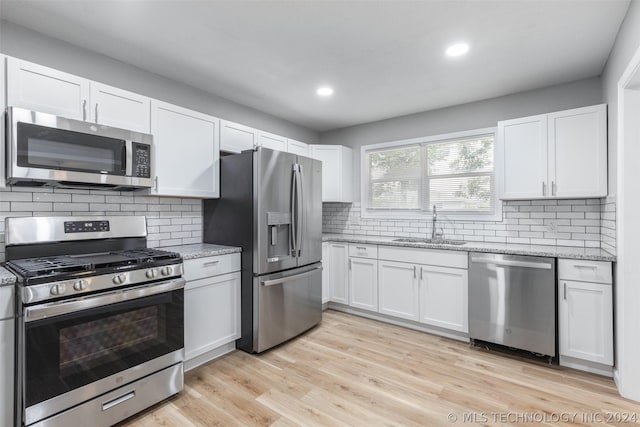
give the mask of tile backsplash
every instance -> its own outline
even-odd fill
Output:
[[[9,187],[0,190],[0,262],[5,261],[5,218],[15,216],[64,216],[68,215],[79,216],[110,215],[143,215],[147,216],[148,247],[156,247],[197,243],[202,243],[202,204],[200,199],[146,196],[137,193],[96,190],[79,190],[43,188]]]
[[[438,217],[438,228],[442,226],[446,238],[483,242],[510,243],[602,248],[615,254],[615,200],[611,198],[597,199],[507,201],[503,202],[503,221],[468,221],[450,220],[443,214]],[[323,203],[323,232],[401,237],[426,237],[431,235],[431,218],[402,220],[361,218],[361,204]]]

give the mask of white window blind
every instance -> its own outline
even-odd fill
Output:
[[[494,134],[486,134],[454,139],[424,142],[390,147],[378,146],[365,152],[367,172],[366,195],[366,209],[373,211],[393,210],[398,211],[431,211],[434,204],[440,212],[448,212],[454,214],[494,214],[496,201],[494,153]]]

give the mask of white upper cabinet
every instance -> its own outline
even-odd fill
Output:
[[[8,58],[7,93],[8,106],[14,106],[73,119],[92,122],[108,126],[121,128],[146,133],[150,133],[150,98],[134,93],[106,85],[53,69],[14,58]]]
[[[290,153],[307,157],[310,155],[309,151],[309,145],[305,143],[291,139],[287,139],[287,151]]]
[[[287,139],[278,135],[273,134],[261,131],[258,131],[258,146],[275,150],[287,152]]]
[[[258,145],[257,139],[258,135],[258,130],[236,123],[224,120],[220,120],[220,150],[223,151],[235,153],[239,153],[242,151],[252,149]]]
[[[310,153],[312,158],[322,161],[322,202],[353,202],[353,191],[352,180],[353,176],[352,167],[352,150],[348,147],[337,145],[310,145]]]
[[[151,126],[155,145],[155,162],[156,180],[155,185],[151,190],[151,194],[170,196],[213,198],[219,197],[219,146],[218,133],[219,119],[197,112],[159,101],[153,100],[151,104],[152,116]]]
[[[90,108],[90,81],[80,77],[18,59],[9,57],[7,71],[7,105],[56,115],[78,120],[89,120]]]
[[[588,197],[603,197],[607,195],[607,148],[606,105],[603,104],[542,115],[498,122],[498,136],[502,153],[498,159],[503,173],[501,199],[577,198]]]
[[[549,155],[549,171],[552,196],[569,198],[574,197],[602,197],[607,195],[607,130],[606,104],[548,114],[548,131],[550,144]]]
[[[90,86],[91,114],[91,121],[108,126],[121,128],[146,133],[150,133],[150,98],[134,93],[92,81]]]
[[[498,124],[498,137],[502,142],[504,179],[502,197],[506,199],[531,198],[536,198],[544,196],[547,179],[547,115],[536,116],[505,121]]]

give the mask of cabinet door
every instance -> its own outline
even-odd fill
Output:
[[[154,136],[155,148],[155,160],[156,184],[150,193],[161,195],[191,197],[214,198],[219,197],[219,148],[217,127],[219,122],[216,118],[159,101],[153,100],[152,105],[152,132]]]
[[[13,285],[0,286],[0,425],[5,426],[14,426],[14,376],[15,372],[14,367],[14,354],[16,346],[15,339],[14,303],[15,299]]]
[[[378,277],[379,289],[379,312],[385,314],[410,320],[419,321],[419,315],[418,284],[417,273],[418,267],[414,264],[386,261],[379,261]]]
[[[239,124],[224,120],[220,120],[220,150],[223,151],[235,153],[239,153],[244,150],[253,149],[257,144],[257,132],[255,129]]]
[[[265,132],[260,131],[258,135],[258,146],[275,150],[280,151],[287,152],[287,139],[283,137]]]
[[[308,144],[298,141],[291,139],[287,139],[287,152],[307,157],[309,157],[309,148]]]
[[[185,329],[184,333],[185,343],[185,361],[228,343],[232,342],[240,337],[240,286],[241,276],[240,272],[207,278],[189,282],[185,289]]]
[[[607,195],[607,133],[606,104],[548,114],[549,154],[549,170],[551,185],[551,195],[557,197],[603,197]]]
[[[329,252],[329,242],[323,242],[322,247],[322,263],[323,267],[322,276],[322,304],[327,303],[330,299],[330,272],[331,270]]]
[[[429,266],[420,266],[420,322],[447,329],[468,333],[468,271],[463,269]]]
[[[358,308],[373,311],[378,311],[378,261],[374,259],[351,257],[349,260],[349,305]]]
[[[7,77],[7,101],[8,105],[56,115],[78,120],[88,120],[89,114],[90,81],[86,79],[56,70],[14,58],[8,58]]]
[[[352,181],[351,174],[352,170],[351,157],[352,150],[348,148],[336,145],[311,145],[311,157],[318,160],[322,161],[322,198],[323,202],[352,202]]]
[[[559,338],[560,354],[581,359],[613,366],[613,324],[612,301],[612,286],[608,284],[603,284],[569,281],[560,281],[559,292]]]
[[[548,197],[551,191],[548,187],[547,166],[547,115],[530,117],[498,122],[498,136],[500,143],[502,155],[498,158],[503,173],[501,199],[520,199]]]
[[[348,245],[346,244],[331,243],[329,247],[330,278],[330,300],[334,302],[340,303],[345,305],[349,303],[348,286]]]
[[[135,131],[143,133],[150,133],[150,123],[151,119],[150,98],[138,94],[95,82],[91,82],[91,101],[90,120],[96,123]]]

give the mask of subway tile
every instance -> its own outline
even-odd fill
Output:
[[[22,211],[52,211],[53,207],[53,204],[49,202],[10,202],[10,210],[19,212]],[[0,210],[4,211],[5,209],[4,204],[0,205]]]

